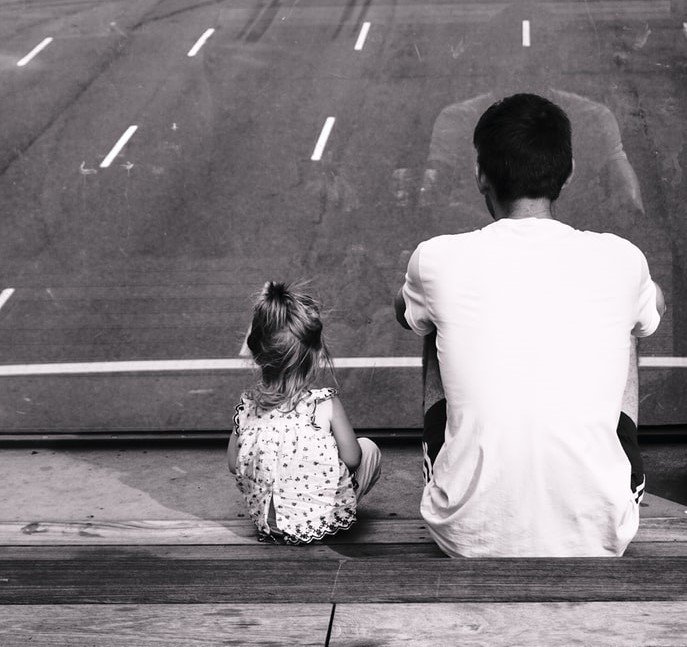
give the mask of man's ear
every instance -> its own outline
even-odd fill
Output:
[[[488,180],[486,176],[482,171],[478,163],[476,161],[475,166],[475,178],[478,188],[479,192],[484,195],[489,191],[490,185]]]
[[[571,182],[574,176],[575,172],[575,162],[574,157],[571,161],[571,163],[572,161],[570,174],[564,183],[561,188],[561,190],[567,187]]]

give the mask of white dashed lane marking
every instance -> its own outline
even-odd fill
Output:
[[[0,294],[0,308],[2,308],[6,303],[12,295],[14,293],[14,289],[12,288],[5,288]]]
[[[325,147],[335,122],[335,117],[327,117],[325,123],[318,139],[311,158],[312,161],[317,161],[321,160]]]
[[[103,160],[100,164],[100,168],[106,168],[110,166],[112,162],[137,130],[138,126],[132,125],[127,129],[114,146],[110,152]]]
[[[672,357],[666,356],[662,357],[656,356],[639,357],[639,366],[647,368],[687,368],[687,357]]]
[[[360,51],[363,49],[371,24],[370,22],[364,22],[361,28],[358,38],[354,47],[354,51]]]
[[[47,37],[25,56],[17,62],[17,66],[22,67],[29,63],[32,59],[53,41],[53,37]]]
[[[524,47],[530,47],[530,20],[522,20],[522,43]]]
[[[210,28],[205,31],[189,51],[187,55],[189,57],[194,57],[203,46],[207,40],[211,37],[215,30],[216,29]]]

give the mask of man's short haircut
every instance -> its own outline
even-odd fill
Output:
[[[570,121],[564,111],[552,102],[537,95],[523,93],[504,98],[488,108],[480,118],[474,131],[473,142],[477,152],[477,160],[481,170],[491,183],[499,201],[508,203],[520,198],[548,198],[553,201],[558,198],[562,187],[572,171],[572,153]]]

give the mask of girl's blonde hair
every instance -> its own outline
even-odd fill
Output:
[[[272,281],[266,283],[254,306],[251,328],[247,341],[247,345],[261,371],[261,380],[250,395],[258,407],[268,410],[287,403],[293,408],[301,394],[313,384],[320,375],[321,367],[326,366],[331,370],[331,360],[322,336],[322,324],[318,305],[311,297],[301,292],[298,286]]]

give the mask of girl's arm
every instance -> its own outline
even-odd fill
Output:
[[[237,434],[234,429],[231,434],[227,450],[227,460],[229,469],[232,474],[236,474],[236,467],[238,448],[237,438]]]
[[[361,459],[361,450],[354,431],[338,397],[334,396],[331,400],[332,406],[331,428],[336,442],[340,459],[344,462],[350,472],[354,472],[359,466]]]

